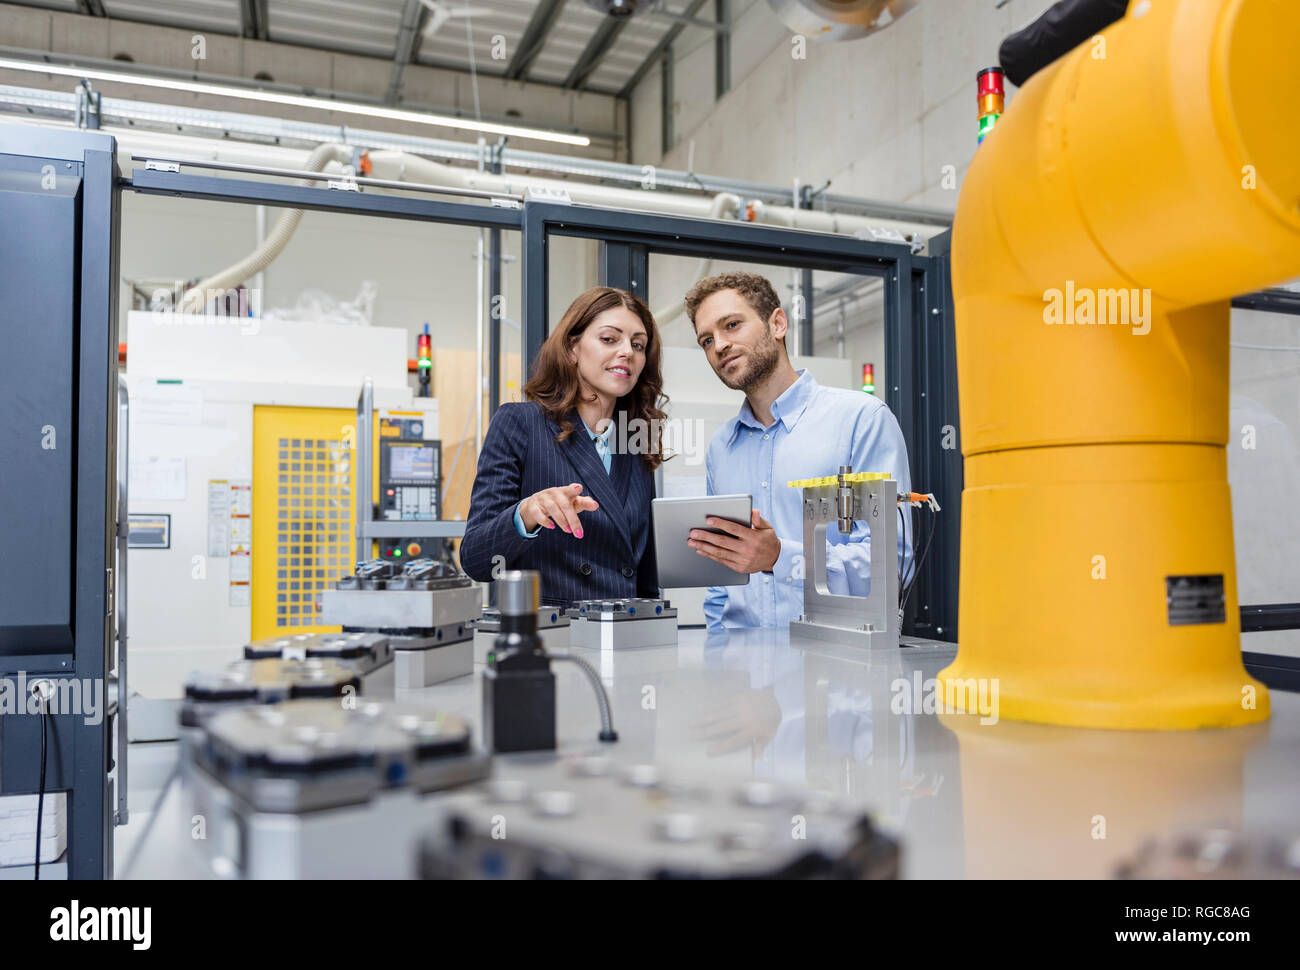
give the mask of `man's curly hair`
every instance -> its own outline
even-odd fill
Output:
[[[745,272],[730,272],[702,279],[693,286],[686,295],[684,300],[687,313],[694,328],[696,310],[705,299],[717,292],[729,289],[735,290],[750,306],[766,324],[776,309],[782,305],[771,282],[761,275]],[[784,346],[784,336],[781,341]]]

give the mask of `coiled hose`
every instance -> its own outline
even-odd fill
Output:
[[[286,209],[279,217],[264,240],[255,250],[238,262],[204,279],[185,292],[180,305],[181,313],[201,313],[207,304],[207,293],[223,294],[251,278],[272,262],[285,247],[294,233],[303,215],[302,209]],[[303,167],[307,171],[320,172],[332,161],[347,165],[352,159],[352,148],[340,144],[322,143],[312,151]],[[295,184],[309,184],[303,180]]]
[[[611,706],[603,684],[597,672],[586,660],[569,653],[548,653],[548,657],[553,660],[569,661],[577,665],[585,674],[595,690],[601,721],[601,732],[598,739],[604,742],[613,742],[619,739],[612,723]]]

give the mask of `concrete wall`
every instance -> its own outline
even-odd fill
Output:
[[[677,63],[673,103],[670,108],[676,140],[683,139],[711,113],[715,102],[714,33],[708,30],[689,28],[682,31],[674,45],[674,54]],[[765,0],[740,0],[732,4],[733,25],[731,54],[733,86],[745,79],[772,49],[785,40],[789,32],[770,11]],[[640,164],[658,164],[664,155],[661,136],[662,112],[662,72],[657,65],[643,79],[630,97],[632,114],[630,158]],[[706,16],[711,10],[706,5],[697,16]],[[729,168],[715,170],[730,175],[736,174]],[[697,166],[695,171],[714,171]]]
[[[1052,0],[1012,0],[999,10],[985,3],[928,1],[896,24],[870,37],[847,43],[807,43],[800,59],[791,35],[764,1],[736,5],[730,93],[714,102],[714,47],[711,33],[695,28],[684,31],[677,42],[674,117],[677,141],[666,154],[659,154],[659,118],[649,104],[660,95],[661,72],[649,73],[633,96],[632,154],[636,161],[684,169],[693,149],[694,170],[779,184],[832,182],[832,192],[951,208],[976,146],[977,127],[975,75],[979,69],[995,64],[1001,38],[1033,20],[1051,5]],[[954,166],[957,187],[943,188],[944,165]]]

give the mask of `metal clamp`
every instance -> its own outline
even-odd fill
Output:
[[[900,625],[898,615],[899,577],[894,562],[897,553],[898,527],[894,510],[897,504],[897,482],[878,473],[853,473],[851,466],[840,466],[839,474],[789,483],[803,489],[805,574],[803,615],[790,623],[791,635],[869,647],[898,646]],[[855,521],[864,521],[870,529],[870,590],[865,596],[830,593],[828,583],[827,529],[833,525],[844,535],[851,533]]]

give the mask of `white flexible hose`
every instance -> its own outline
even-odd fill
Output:
[[[381,150],[368,153],[373,177],[523,195],[528,187],[549,188],[567,192],[573,202],[699,218],[727,219],[738,211],[743,201],[733,193],[719,193],[711,197],[690,196],[684,193],[652,192],[555,179],[482,172],[455,167],[404,152]],[[182,297],[181,312],[199,312],[205,307],[208,292],[224,293],[260,272],[281,253],[299,224],[303,210],[285,209],[261,245],[243,260],[201,281]],[[848,233],[867,228],[893,229],[909,238],[926,239],[942,231],[943,227],[914,225],[901,222],[763,204],[755,199],[753,221],[829,233]],[[332,160],[346,165],[351,159],[352,148],[332,143],[317,145],[301,168],[320,172]],[[685,309],[680,301],[654,315],[661,326],[677,318]],[[691,284],[707,275],[714,261],[702,258]]]
[[[207,304],[207,294],[214,292],[222,294],[248,280],[269,265],[285,247],[296,230],[303,214],[302,209],[288,209],[283,211],[261,244],[250,254],[238,262],[202,280],[184,294],[179,308],[182,313],[201,313]],[[315,148],[301,167],[306,171],[321,172],[332,160],[344,165],[351,161],[352,149],[341,144],[323,143]],[[312,184],[300,180],[297,184]]]
[[[625,188],[523,174],[495,174],[448,165],[405,152],[390,150],[376,150],[368,153],[374,177],[523,195],[530,186],[566,192],[574,203],[698,218],[721,217],[713,214],[719,198],[741,200],[728,192],[713,196],[691,195],[686,193]],[[926,240],[944,231],[947,227],[773,205],[764,205],[755,200],[753,222],[779,225],[827,233],[851,234],[859,230],[894,230],[908,240]]]
[[[732,193],[719,193],[710,198],[590,185],[582,183],[468,171],[399,151],[377,151],[369,153],[373,174],[393,180],[412,181],[522,194],[527,187],[545,187],[565,191],[574,202],[664,212],[697,218],[722,219],[733,217],[743,205],[740,197]],[[679,301],[654,313],[656,322],[662,327],[684,313],[684,303]],[[689,285],[708,275],[713,263],[712,258],[702,258]]]

